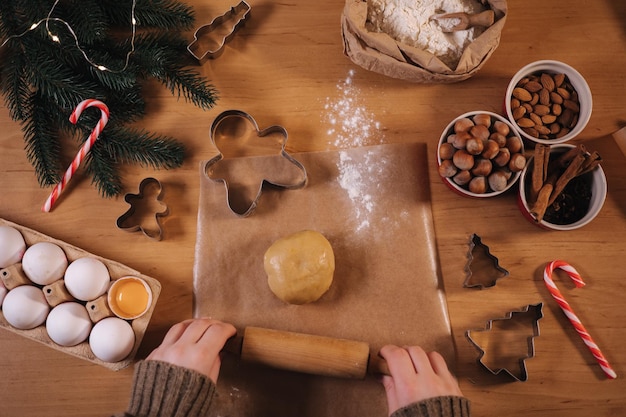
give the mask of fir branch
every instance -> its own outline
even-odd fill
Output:
[[[46,109],[41,103],[45,101],[37,94],[32,94],[30,107],[33,111],[27,119],[23,128],[26,147],[27,158],[36,169],[38,181],[41,186],[51,185],[57,183],[60,177],[59,172],[60,145],[57,138],[58,134]]]
[[[85,161],[85,167],[86,173],[92,177],[91,183],[95,185],[99,193],[104,197],[109,198],[119,194],[123,191],[122,181],[117,169],[117,163],[109,154],[104,143],[107,139],[96,141]]]
[[[0,78],[3,80],[2,85],[2,91],[6,98],[6,103],[12,118],[18,120],[25,120],[28,116],[31,110],[30,104],[31,92],[24,72],[25,62],[23,54],[9,50],[3,57],[3,61],[10,63],[2,67],[2,74]]]
[[[125,163],[137,163],[143,166],[149,166],[153,168],[164,168],[168,169],[181,167],[184,157],[184,146],[173,138],[155,134],[140,130],[124,128],[113,124],[108,130],[106,136],[106,140],[102,141],[107,150],[108,154],[117,161]]]
[[[195,20],[193,8],[181,2],[170,0],[136,0],[135,14],[139,27],[144,28],[155,28],[169,30],[188,30],[192,28]],[[110,20],[113,26],[121,28],[128,27],[130,23],[131,2],[129,1],[121,8],[118,0],[102,0],[101,3],[103,8],[107,13]]]

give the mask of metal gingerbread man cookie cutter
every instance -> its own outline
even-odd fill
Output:
[[[212,59],[217,58],[223,51],[225,44],[233,37],[235,33],[245,22],[249,18],[251,8],[249,4],[244,1],[240,1],[238,5],[231,7],[229,11],[213,19],[210,23],[201,26],[194,32],[194,39],[187,47],[188,52],[202,64],[207,58]],[[226,29],[225,35],[219,29],[228,24],[232,25]]]
[[[288,137],[287,131],[283,126],[275,125],[261,130],[253,117],[244,111],[236,110],[228,110],[217,116],[210,127],[210,140],[220,153],[205,163],[204,168],[204,173],[210,180],[223,184],[226,194],[227,205],[231,212],[240,217],[246,217],[253,213],[258,204],[264,189],[269,186],[281,189],[298,189],[304,187],[307,182],[307,172],[304,166],[287,152],[285,148]],[[258,158],[232,158],[226,159],[220,147],[221,141],[226,140],[231,142],[241,140],[247,136],[256,139],[261,139],[273,137],[277,139],[280,150],[278,154],[271,154],[277,157],[274,165],[286,162],[287,167],[295,174],[290,176],[283,175],[284,168],[281,172],[276,172],[273,168],[268,172],[264,171],[256,189],[256,194],[249,203],[245,203],[237,208],[233,202],[233,191],[228,173],[218,173],[220,165],[236,159],[240,159],[243,164],[250,163]],[[245,125],[247,131],[242,133],[241,124]]]

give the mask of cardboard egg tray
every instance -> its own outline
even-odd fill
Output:
[[[134,276],[142,279],[149,285],[152,292],[152,304],[144,315],[129,322],[135,334],[135,343],[131,352],[126,358],[121,361],[113,363],[105,362],[97,358],[90,349],[88,340],[71,347],[60,346],[50,339],[45,328],[45,323],[33,329],[27,330],[21,330],[13,327],[6,320],[2,311],[0,311],[0,327],[41,343],[55,349],[117,371],[126,367],[133,363],[134,358],[142,340],[152,315],[161,290],[161,284],[155,279],[144,275],[120,263],[97,256],[81,249],[33,230],[5,220],[0,217],[0,226],[10,226],[20,231],[28,247],[36,243],[44,241],[53,243],[62,248],[65,253],[69,263],[79,258],[90,257],[100,260],[105,264],[113,281],[125,276]]]

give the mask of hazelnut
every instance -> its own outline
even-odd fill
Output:
[[[478,138],[483,140],[487,140],[489,138],[490,134],[489,128],[483,125],[476,125],[470,129],[470,133],[473,137]]]
[[[464,150],[458,150],[453,157],[453,162],[456,167],[461,170],[468,170],[472,168],[474,164],[474,157],[468,153]]]
[[[487,190],[487,185],[486,178],[481,176],[477,177],[475,177],[470,181],[469,186],[469,190],[474,193],[478,194],[482,194],[486,192]]]
[[[481,158],[477,158],[473,167],[471,171],[474,176],[488,176],[491,172],[493,167],[492,162],[488,159]]]
[[[489,187],[494,191],[501,191],[505,189],[508,181],[505,173],[498,170],[492,173],[488,178]]]
[[[489,139],[494,141],[500,146],[498,147],[502,147],[506,146],[506,136],[503,135],[497,132],[493,132],[489,137]]]
[[[520,138],[516,136],[511,136],[506,139],[506,147],[511,151],[509,152],[515,153],[520,152],[522,148],[522,142]]]
[[[524,169],[524,168],[526,164],[526,158],[520,153],[514,153],[510,158],[508,165],[508,168],[513,172],[518,172]]]
[[[456,167],[451,160],[447,159],[449,160],[443,160],[441,164],[438,169],[439,170],[439,174],[443,177],[449,178],[454,176],[457,172],[458,171]]]
[[[467,118],[463,118],[458,120],[457,120],[454,125],[454,132],[457,133],[462,132],[466,132],[470,130],[470,128],[474,126],[474,122],[471,119]]]
[[[439,151],[439,155],[442,160],[452,159],[453,154],[456,150],[451,143],[442,143],[440,146]]]
[[[510,131],[510,127],[505,123],[501,121],[498,120],[494,122],[494,127],[495,131],[505,136],[505,137],[509,135]]]
[[[492,140],[488,140],[484,146],[484,151],[483,149],[482,155],[484,158],[491,159],[495,158],[498,154],[500,149],[500,147],[496,141]]]
[[[460,171],[452,178],[455,183],[461,186],[467,184],[472,178],[472,176],[470,172],[466,170],[461,170],[463,171]]]
[[[465,132],[459,132],[459,133],[452,135],[451,134],[448,138],[448,142],[453,144],[452,145],[457,149],[465,149],[466,145],[466,141],[472,136],[469,133]]]
[[[484,145],[482,140],[478,138],[475,137],[469,138],[466,143],[466,151],[472,155],[476,155],[481,154],[484,148]]]
[[[505,147],[506,148],[501,148],[498,154],[494,159],[494,163],[498,166],[503,167],[507,165],[510,159],[510,153],[509,149]]]
[[[491,127],[491,116],[487,114],[483,113],[479,113],[481,114],[476,114],[473,118],[473,122],[477,125],[481,125],[487,127],[487,128]]]

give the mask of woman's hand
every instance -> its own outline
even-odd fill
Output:
[[[386,360],[391,376],[383,375],[382,382],[386,391],[390,415],[397,410],[412,403],[439,396],[462,396],[458,382],[448,369],[447,365],[443,357],[437,352],[426,353],[421,347],[413,346],[403,348],[391,345],[386,345],[380,351],[380,355]]]
[[[227,340],[237,332],[233,325],[214,320],[203,318],[189,320],[176,324],[169,330],[160,346],[150,353],[146,360],[159,360],[194,370],[208,376],[213,382],[217,382],[221,363],[219,354]]]

